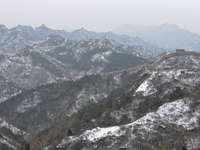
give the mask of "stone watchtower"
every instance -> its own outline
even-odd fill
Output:
[[[184,53],[185,51],[185,49],[176,49],[176,53]]]

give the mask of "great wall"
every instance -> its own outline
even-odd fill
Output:
[[[200,56],[200,53],[199,52],[187,51],[183,50],[185,49],[177,49],[176,52],[165,55],[160,57],[158,60],[151,64],[145,64],[134,67],[133,67],[126,69],[119,70],[111,72],[106,73],[102,73],[101,76],[103,77],[107,76],[120,74],[124,72],[125,71],[130,72],[128,73],[136,71],[140,69],[145,68],[149,70],[150,71],[151,71],[156,68],[156,66],[166,59],[169,58],[171,58],[177,56],[185,56],[189,55]]]

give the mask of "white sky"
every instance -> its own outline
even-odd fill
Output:
[[[0,24],[4,24],[9,28],[16,26],[19,24],[24,25],[30,25],[35,28],[44,24],[49,27],[53,29],[64,29],[68,28],[73,29],[77,29],[83,27],[88,30],[92,30],[96,31],[101,32],[111,31],[120,26],[126,23],[137,25],[141,24],[142,25],[160,25],[167,22],[171,24],[177,24],[180,28],[187,29],[193,32],[200,33],[200,0],[0,0]]]

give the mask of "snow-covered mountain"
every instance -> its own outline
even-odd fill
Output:
[[[114,41],[110,39],[95,40],[75,42],[70,40],[67,40],[60,36],[51,35],[30,47],[28,47],[15,54],[11,55],[7,55],[3,54],[0,55],[0,75],[1,79],[0,90],[0,101],[4,101],[8,98],[13,96],[19,93],[23,90],[26,90],[38,87],[39,86],[48,84],[53,82],[57,82],[58,79],[67,80],[75,80],[84,76],[85,75],[90,75],[94,74],[103,73],[125,69],[149,62],[149,60],[133,55],[124,49],[118,44]]]
[[[68,39],[71,39],[75,41],[85,40],[87,41],[91,39],[102,39],[107,38],[112,39],[118,43],[122,45],[123,48],[131,52],[135,53],[139,53],[146,57],[153,57],[167,51],[166,49],[159,48],[157,45],[145,42],[141,39],[137,37],[134,37],[130,38],[129,36],[125,35],[119,35],[112,32],[111,31],[107,32],[100,33],[84,30],[86,29],[82,28],[73,32],[72,32],[70,37],[66,36],[62,36]]]
[[[51,35],[29,48],[24,49],[13,56],[5,56],[1,64],[5,70],[2,75],[7,77],[15,75],[14,73],[6,75],[6,71],[13,71],[15,70],[7,67],[11,67],[11,62],[15,66],[19,64],[24,66],[28,72],[32,72],[29,70],[34,68],[41,69],[45,69],[49,75],[48,79],[44,74],[43,76],[45,80],[41,79],[40,83],[47,83],[55,81],[55,77],[59,78],[72,79],[86,75],[108,72],[117,70],[124,69],[148,62],[148,60],[134,55],[125,50],[118,44],[114,41],[110,39],[95,40],[75,42],[65,39],[60,36]],[[34,88],[38,85],[36,80],[36,82],[31,84]],[[16,83],[12,76],[8,79],[12,79]],[[17,79],[21,76],[17,75]],[[34,75],[33,73],[29,75]],[[18,68],[14,67],[16,69]]]
[[[184,29],[180,29],[177,25],[173,24],[166,23],[159,26],[153,26],[155,25],[147,26],[137,25],[125,24],[119,27],[112,32],[119,34],[127,35],[131,37],[135,37],[137,36],[141,38],[145,41],[147,41],[155,44],[163,48],[176,49],[182,48],[193,51],[199,51],[200,41],[200,35],[196,33],[192,33],[189,31]]]
[[[117,148],[126,149],[181,149],[182,146],[186,146],[189,149],[199,149],[199,121],[200,117],[199,108],[199,85],[200,87],[199,61],[200,53],[186,52],[184,53],[175,53],[167,55],[161,58],[152,65],[145,67],[149,70],[145,71],[147,75],[143,74],[135,83],[128,93],[131,94],[131,101],[127,102],[125,106],[118,109],[105,112],[98,118],[92,118],[92,121],[96,124],[95,128],[86,131],[79,135],[71,136],[65,138],[56,146],[57,148],[72,149],[119,149]],[[102,119],[106,121],[105,119],[107,114],[110,114],[110,120],[115,120],[117,126],[107,127],[101,127],[98,120]],[[125,124],[120,124],[125,115],[129,123]],[[125,98],[123,97],[119,99],[119,103]]]
[[[0,104],[0,116],[3,116],[18,125],[22,128],[26,128],[26,132],[32,134],[32,138],[31,141],[38,141],[38,139],[42,139],[44,135],[49,132],[42,133],[48,128],[53,128],[50,126],[58,124],[63,121],[78,113],[79,114],[86,115],[85,117],[81,117],[82,122],[83,121],[87,120],[87,115],[79,112],[90,104],[95,105],[108,99],[114,97],[119,96],[130,88],[136,80],[136,79],[146,70],[142,68],[134,70],[129,70],[127,73],[119,72],[115,76],[111,75],[105,74],[101,76],[97,75],[86,76],[76,81],[66,81],[60,80],[56,83],[52,83],[47,85],[41,86],[34,89],[23,91],[19,94],[1,103]],[[101,113],[104,109],[104,108],[97,110],[96,108],[95,113]],[[126,82],[128,79],[129,83]]]
[[[4,56],[4,54],[0,60],[0,75],[10,82],[12,82],[20,88],[24,89],[28,89],[37,87],[37,86],[53,82],[57,81],[56,80],[56,76],[53,74],[42,68],[38,66],[34,66],[30,64],[21,62],[16,62],[13,57],[14,56]]]
[[[34,149],[44,148],[49,149],[114,149],[118,148],[125,149],[160,149],[164,148],[171,149],[180,149],[183,145],[190,149],[198,149],[199,131],[199,91],[200,81],[199,60],[200,54],[195,52],[177,52],[163,56],[152,64],[146,64],[125,70],[117,71],[99,75],[86,76],[75,81],[57,80],[57,83],[53,83],[41,86],[34,89],[23,91],[19,94],[1,103],[0,104],[0,115],[3,116],[22,127],[28,127],[26,132],[29,133],[33,132],[38,133],[32,140]],[[69,128],[72,129],[73,136],[69,135]],[[27,62],[32,63],[27,58],[22,61]],[[33,142],[39,140],[40,138],[41,142]],[[47,45],[43,41],[42,45]],[[18,61],[21,59],[12,59]]]
[[[192,96],[177,100],[173,102],[165,104],[159,107],[157,111],[148,113],[143,117],[131,123],[123,125],[104,128],[100,128],[98,127],[91,130],[88,130],[79,136],[71,136],[62,140],[62,142],[56,146],[57,149],[62,148],[67,150],[74,149],[86,149],[90,150],[95,149],[108,149],[112,150],[119,149],[152,149],[156,150],[161,149],[181,149],[181,147],[185,146],[189,149],[199,149],[199,121],[200,117],[199,106],[200,108],[199,102],[200,100],[196,98],[200,94],[199,92],[192,95]]]
[[[0,50],[6,53],[15,53],[26,47],[31,46],[35,43],[36,43],[43,38],[45,38],[50,35],[59,35],[65,38],[65,39],[69,39],[77,42],[82,40],[87,41],[91,39],[95,40],[96,39],[102,39],[107,38],[115,40],[117,43],[121,44],[124,48],[133,53],[139,52],[140,53],[144,56],[149,57],[153,57],[164,52],[166,52],[166,50],[160,48],[156,45],[149,43],[143,41],[142,39],[138,38],[132,38],[128,36],[122,35],[118,35],[111,32],[100,33],[96,32],[88,31],[83,28],[80,29],[72,32],[71,33],[64,30],[55,30],[51,29],[44,25],[41,26],[34,29],[30,26],[23,26],[19,25],[16,27],[9,29],[8,29],[3,25],[1,25],[0,28]]]
[[[13,29],[8,30],[8,29],[1,25],[0,28],[0,51],[8,53],[15,53],[21,50],[21,49],[34,44],[34,41],[28,38],[19,31],[17,30],[11,30]]]
[[[0,103],[13,96],[20,93],[21,91],[21,89],[15,84],[2,76],[0,76]]]

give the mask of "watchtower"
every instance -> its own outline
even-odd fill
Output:
[[[184,53],[185,51],[185,49],[176,49],[176,53]]]

